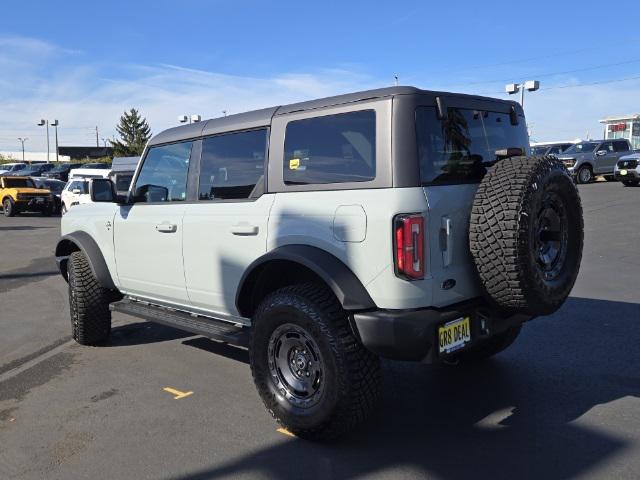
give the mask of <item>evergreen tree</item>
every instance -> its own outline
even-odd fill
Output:
[[[114,151],[114,156],[137,156],[141,155],[146,144],[151,136],[150,128],[147,122],[134,107],[128,112],[124,112],[116,128],[121,140],[110,141]]]

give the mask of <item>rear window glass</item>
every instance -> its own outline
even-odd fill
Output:
[[[509,114],[486,111],[449,108],[447,116],[444,120],[438,119],[434,107],[419,107],[416,112],[416,128],[422,184],[444,184],[480,181],[486,172],[487,167],[493,164],[497,159],[495,151],[511,147],[521,147],[525,153],[529,153],[529,140],[524,121],[520,120],[518,125],[511,125]]]
[[[376,172],[375,129],[375,110],[364,110],[349,113],[325,116],[293,121],[287,124],[285,137],[284,180],[285,184],[317,184],[374,181]]]

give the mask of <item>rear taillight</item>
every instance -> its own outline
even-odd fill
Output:
[[[395,271],[398,276],[411,280],[416,280],[424,278],[424,267],[425,263],[424,254],[424,219],[422,215],[418,214],[405,214],[394,217],[394,249]]]

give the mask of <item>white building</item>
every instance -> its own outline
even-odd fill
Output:
[[[47,161],[47,152],[32,152],[24,151],[24,159],[26,162],[35,161]],[[14,161],[19,162],[23,161],[23,155],[22,151],[0,151],[0,156],[4,158],[10,159]],[[68,156],[59,155],[59,161],[63,161],[66,162],[70,160],[70,157]],[[55,162],[56,160],[55,152],[50,152],[49,159],[51,162]]]
[[[607,117],[599,121],[604,125],[604,138],[609,139],[624,138],[629,140],[633,149],[640,149],[640,114],[634,114],[632,115]]]

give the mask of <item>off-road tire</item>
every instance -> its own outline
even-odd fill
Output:
[[[585,184],[592,183],[595,178],[591,167],[587,165],[582,165],[578,170],[576,174],[576,183],[581,184]],[[587,171],[588,173],[588,179],[587,176]]]
[[[102,287],[93,274],[84,253],[77,251],[70,254],[68,262],[68,280],[70,312],[72,331],[72,337],[81,345],[97,345],[105,343],[109,337],[111,329],[111,314],[109,308],[109,304],[114,294],[108,289]]]
[[[63,201],[60,210],[60,215],[63,216],[68,212],[66,211],[68,211],[65,203]]]
[[[583,223],[581,202],[577,189],[563,164],[553,157],[515,157],[499,161],[490,168],[480,184],[475,197],[470,220],[469,243],[476,270],[488,298],[496,306],[510,312],[532,315],[548,315],[557,310],[568,296],[578,275],[583,245]],[[552,262],[544,263],[548,258],[542,247],[557,244],[558,248]],[[555,211],[559,230],[547,226]]]
[[[8,217],[12,217],[16,215],[16,210],[15,205],[12,199],[10,198],[6,198],[3,202],[3,210],[4,216]]]
[[[54,210],[54,206],[52,205],[48,205],[48,206],[44,208],[41,212],[42,216],[48,217],[52,215]]]
[[[486,360],[503,351],[513,344],[517,338],[521,330],[521,326],[515,326],[488,339],[476,347],[473,347],[459,354],[456,359],[463,363],[468,363]]]
[[[302,284],[282,288],[267,296],[260,304],[255,315],[250,340],[250,365],[255,384],[266,408],[277,421],[290,432],[299,437],[314,440],[327,440],[336,438],[351,430],[366,419],[375,409],[381,393],[381,375],[379,359],[365,348],[353,334],[349,325],[347,315],[331,291],[322,285],[314,284]],[[305,329],[317,346],[324,364],[323,389],[316,404],[308,407],[296,405],[286,398],[284,383],[277,384],[278,380],[272,375],[269,364],[271,356],[269,347],[272,336],[277,334],[279,327],[293,324]]]
[[[623,180],[622,183],[625,187],[635,187],[639,185],[640,183],[640,181],[638,180]]]

